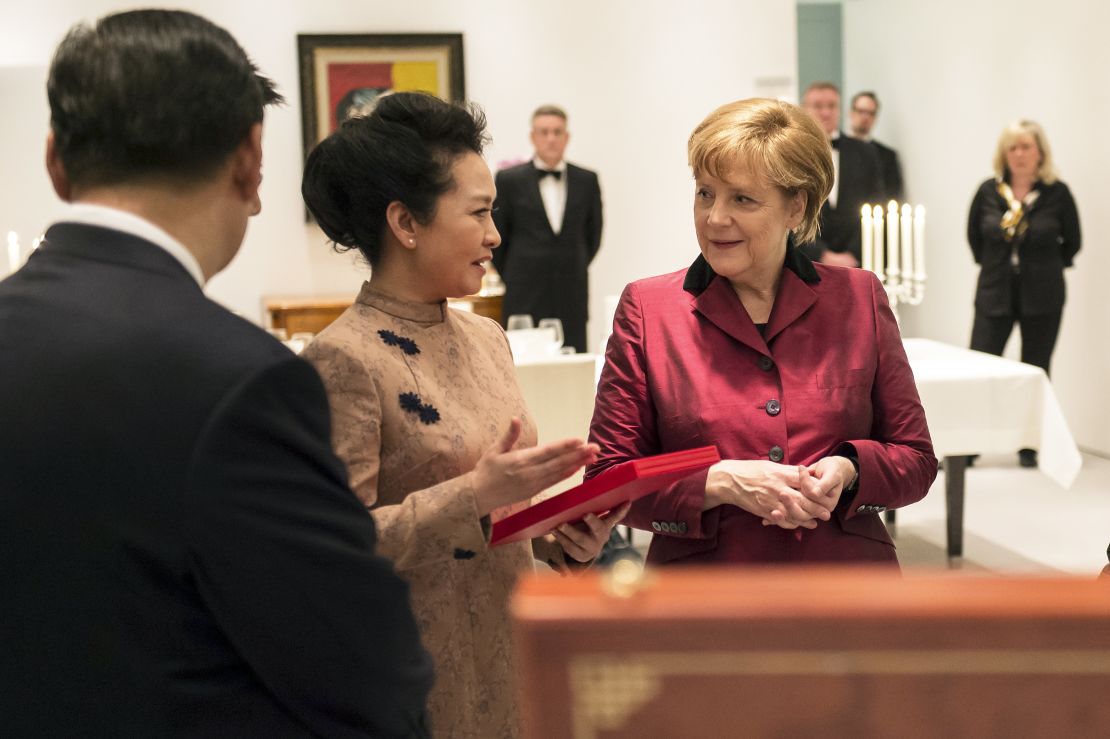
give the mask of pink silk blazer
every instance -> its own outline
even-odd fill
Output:
[[[922,499],[937,475],[937,462],[915,383],[885,291],[873,272],[815,264],[789,245],[780,287],[763,336],[751,320],[727,280],[715,274],[701,256],[689,269],[629,284],[616,311],[589,437],[601,447],[600,458],[585,473],[588,479],[618,462],[715,443],[724,459],[769,460],[803,466],[829,455],[855,455],[859,464],[858,490],[844,493],[832,519],[811,530],[763,526],[759,517],[729,504],[702,513],[707,473],[692,476],[635,503],[625,523],[654,533],[649,562],[782,562],[865,561],[897,563],[894,545],[878,514]]]

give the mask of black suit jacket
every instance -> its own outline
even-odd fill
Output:
[[[1009,206],[997,190],[997,181],[992,177],[981,184],[972,201],[968,222],[968,239],[974,259],[981,267],[975,298],[976,311],[987,316],[1000,317],[1013,315],[1014,254],[1017,260],[1021,315],[1043,315],[1061,312],[1065,302],[1066,288],[1063,269],[1072,265],[1081,245],[1081,233],[1076,205],[1068,187],[1059,181],[1049,185],[1039,182],[1034,186],[1039,192],[1037,200],[1027,211],[1028,229],[1009,243],[1005,239],[999,222]]]
[[[262,331],[208,300],[182,266],[163,250],[135,236],[87,225],[57,224],[48,231],[45,242],[16,275],[0,283],[0,690],[0,725],[8,736],[256,737],[420,735],[431,676],[430,658],[420,645],[405,586],[387,561],[374,555],[374,523],[347,486],[344,467],[330,450],[329,413],[322,383],[312,368]]]
[[[881,174],[885,190],[884,201],[895,200],[902,203],[904,196],[904,188],[902,172],[897,152],[893,149],[873,139],[870,143],[874,146],[878,153],[880,162]]]
[[[816,242],[802,247],[805,254],[816,261],[826,249],[835,252],[850,251],[857,260],[861,260],[861,239],[860,230],[861,206],[866,203],[874,204],[885,203],[884,197],[885,191],[878,151],[870,143],[851,138],[842,133],[837,144],[839,152],[839,175],[837,204],[834,209],[827,200],[822,206],[820,214],[820,232]]]
[[[599,249],[602,230],[602,206],[599,182],[595,172],[567,163],[567,198],[562,227],[557,236],[551,228],[539,190],[537,171],[530,161],[496,173],[497,207],[493,218],[502,238],[501,246],[494,251],[493,262],[506,284],[502,317],[514,314],[531,314],[536,320],[546,317],[559,317],[564,325],[565,344],[586,351],[586,322],[588,318],[588,266]]]

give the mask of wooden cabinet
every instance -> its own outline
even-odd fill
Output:
[[[514,597],[512,609],[526,736],[532,739],[632,739],[688,737],[1069,737],[1105,735],[1110,723],[1110,617],[1110,583],[1096,578],[968,577],[940,573],[905,576],[862,569],[769,567],[748,569],[723,566],[715,569],[678,567],[649,570],[642,585],[614,595],[604,572],[564,578],[536,574],[524,578]]]
[[[269,298],[264,299],[264,307],[269,323],[269,328],[284,330],[288,338],[295,333],[305,332],[315,334],[320,332],[346,310],[354,300],[353,296],[329,297]],[[474,296],[458,299],[450,299],[450,303],[461,308],[467,303],[473,312],[500,322],[501,314],[502,296]]]

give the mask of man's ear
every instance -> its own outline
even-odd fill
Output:
[[[262,179],[262,123],[255,123],[250,129],[248,135],[233,152],[231,172],[233,187],[243,201],[251,203],[251,214],[256,215],[261,209],[259,190]]]
[[[386,218],[389,230],[403,247],[410,250],[416,248],[416,234],[417,222],[410,210],[401,201],[393,201],[387,205]]]
[[[47,136],[46,142],[45,165],[54,190],[59,197],[66,202],[72,202],[72,188],[69,178],[59,154],[58,153],[54,133],[51,129]]]

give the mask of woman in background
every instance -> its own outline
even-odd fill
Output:
[[[633,504],[628,523],[655,533],[647,560],[653,563],[761,562],[871,562],[897,566],[895,547],[878,513],[922,499],[937,473],[937,464],[912,373],[883,286],[870,271],[812,263],[795,245],[814,240],[820,208],[834,182],[831,149],[823,130],[803,109],[775,100],[751,99],[725,105],[713,112],[692,132],[687,155],[693,174],[693,226],[701,254],[688,269],[631,283],[621,297],[606,355],[590,436],[601,450],[587,477],[632,458],[715,443],[722,462]]]
[[[436,660],[437,680],[428,704],[434,734],[446,737],[513,737],[518,732],[509,638],[508,599],[517,575],[529,569],[534,555],[558,569],[594,558],[623,512],[619,510],[605,520],[590,515],[582,529],[565,525],[544,539],[489,548],[491,513],[524,501],[593,460],[597,448],[575,439],[535,447],[536,431],[519,390],[506,336],[495,321],[447,308],[447,298],[476,293],[499,236],[490,215],[495,195],[493,178],[481,155],[485,140],[484,119],[478,109],[449,104],[423,93],[397,93],[382,97],[369,115],[351,118],[308,155],[302,190],[309,209],[338,250],[357,248],[373,268],[354,305],[316,338],[303,355],[318,369],[328,390],[336,451],[347,465],[352,488],[369,509],[377,524],[379,552],[390,557],[411,586],[412,604],[427,648]]]
[[[1049,370],[1065,300],[1064,268],[1072,266],[1081,244],[1079,221],[1075,202],[1067,186],[1057,177],[1047,139],[1040,125],[1026,119],[1005,127],[999,139],[993,162],[995,175],[981,184],[972,201],[968,221],[968,239],[975,262],[981,266],[976,292],[971,349],[1001,355],[1016,321],[1021,334],[1021,361]],[[1036,450],[1021,449],[1018,456],[1022,466],[1037,466]]]

